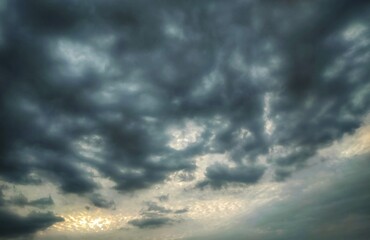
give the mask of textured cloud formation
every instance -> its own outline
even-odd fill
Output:
[[[204,180],[197,185],[223,186],[232,183],[256,184],[268,169],[274,172],[276,180],[282,181],[307,164],[317,151],[358,128],[370,105],[370,55],[369,2],[364,0],[290,1],[281,0],[275,1],[131,1],[19,1],[3,1],[0,12],[0,176],[3,181],[20,184],[39,184],[50,180],[64,193],[83,194],[97,207],[110,208],[114,205],[96,193],[102,186],[98,179],[104,178],[114,182],[113,188],[122,193],[148,188],[165,180],[170,174],[181,171],[185,180],[193,181],[192,174],[196,169],[194,158],[201,155],[220,153],[228,155],[230,164],[210,164],[204,173]],[[172,144],[171,128],[184,129],[189,121],[202,130],[189,130],[198,134],[190,134],[178,145]],[[144,223],[136,222],[137,226],[154,225],[146,219]]]
[[[204,2],[200,4],[157,2],[155,11],[143,2],[131,3],[111,1],[86,3],[74,1],[64,4],[52,1],[10,1],[2,17],[3,41],[1,48],[2,101],[1,106],[2,123],[1,176],[8,181],[37,184],[42,176],[52,180],[65,192],[78,193],[90,192],[99,187],[83,166],[87,165],[97,170],[100,175],[113,179],[118,191],[129,191],[148,187],[163,180],[172,171],[195,169],[191,158],[198,154],[229,152],[231,158],[240,168],[233,170],[221,165],[210,166],[205,175],[211,180],[246,182],[256,182],[263,173],[262,167],[252,171],[247,166],[274,149],[282,146],[282,155],[274,154],[270,161],[280,170],[287,170],[300,166],[322,146],[357,128],[362,115],[368,110],[369,93],[363,90],[369,73],[367,39],[369,31],[364,23],[367,18],[366,1],[347,1],[319,3],[264,3],[250,2],[234,4]],[[205,130],[196,142],[180,150],[169,147],[169,137],[165,132],[170,124],[182,125],[188,118],[204,126]],[[266,117],[274,124],[274,130],[270,135],[266,133]],[[295,22],[282,15],[297,11],[291,17]],[[348,37],[340,37],[347,31],[355,31]],[[276,6],[279,11],[271,15]],[[269,101],[269,114],[265,112]]]

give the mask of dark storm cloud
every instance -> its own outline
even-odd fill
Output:
[[[225,165],[221,164],[216,164],[209,167],[208,167],[206,171],[206,175],[208,179],[218,181],[216,180],[223,181],[237,182],[248,183],[254,183],[258,181],[262,175],[264,171],[264,168],[260,166],[255,166],[237,167],[231,168]]]
[[[201,188],[206,187],[204,186],[210,185],[215,188],[219,188],[226,183],[237,183],[254,184],[260,179],[264,172],[265,168],[261,166],[250,166],[228,167],[227,165],[218,163],[210,166],[206,169],[206,174],[207,180],[198,183],[197,186]]]
[[[365,29],[350,40],[343,40],[342,32],[354,24],[368,26],[368,1],[313,1],[234,1],[230,2],[218,1],[156,1],[149,4],[145,1],[62,1],[7,1],[1,15],[0,74],[0,176],[6,181],[24,184],[38,184],[43,179],[52,180],[63,192],[80,194],[93,192],[100,187],[88,169],[93,167],[101,176],[116,182],[115,188],[122,193],[150,187],[165,180],[171,173],[181,171],[191,174],[195,167],[194,156],[210,153],[227,153],[236,165],[236,169],[217,165],[210,166],[205,173],[207,183],[216,184],[227,182],[256,183],[263,174],[263,168],[251,168],[261,156],[268,157],[269,165],[276,169],[277,178],[281,180],[300,167],[321,148],[328,145],[346,133],[352,133],[359,125],[363,116],[369,109],[370,95],[366,88],[369,75],[368,46],[363,41],[369,38],[369,30]],[[188,120],[205,127],[197,142],[182,150],[171,148],[168,127],[173,125],[182,126]],[[266,116],[274,123],[275,131],[268,135],[265,130]],[[284,147],[277,155],[272,151],[277,146]],[[270,100],[270,111],[266,112],[267,95]]]
[[[43,198],[36,199],[31,201],[25,196],[21,193],[15,196],[7,197],[3,192],[4,189],[7,190],[8,186],[4,185],[0,187],[0,239],[5,239],[23,237],[28,239],[31,238],[33,234],[39,231],[44,230],[58,222],[64,221],[64,219],[60,217],[55,215],[51,212],[41,213],[43,212],[35,212],[33,211],[26,216],[19,215],[14,211],[14,207],[22,208],[27,207],[32,207],[42,209],[52,206],[54,202],[51,196]]]
[[[171,224],[174,221],[170,218],[164,217],[154,217],[150,218],[144,218],[132,220],[128,222],[130,224],[136,227],[141,228],[156,228]]]
[[[37,231],[44,230],[54,224],[58,222],[64,221],[63,218],[55,216],[53,213],[31,213],[25,217],[19,216],[13,213],[3,209],[0,209],[0,238],[11,237],[17,237],[22,236],[31,235],[37,232]]]
[[[369,16],[369,5],[367,1],[329,1],[314,5],[315,12],[309,18],[297,19],[297,27],[291,29],[289,35],[283,37],[284,41],[281,46],[284,50],[285,66],[281,72],[282,80],[280,84],[280,90],[273,94],[271,102],[271,117],[275,124],[276,130],[272,139],[274,144],[282,145],[290,149],[288,154],[273,157],[273,161],[281,168],[277,170],[277,178],[282,179],[289,175],[286,167],[292,166],[297,167],[304,165],[306,160],[315,154],[322,146],[326,146],[347,133],[353,133],[361,124],[361,117],[369,111],[368,107],[370,99],[368,92],[364,94],[361,89],[368,88],[369,68],[369,60],[365,60],[364,55],[369,53],[369,44],[358,44],[369,37],[369,30],[363,33],[353,37],[352,41],[341,41],[340,32],[349,27],[356,28],[356,24],[363,24],[368,28]]]

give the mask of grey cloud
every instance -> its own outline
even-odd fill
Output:
[[[143,213],[145,214],[149,212],[149,213],[154,212],[154,213],[165,214],[170,213],[173,211],[170,209],[168,209],[162,206],[161,206],[154,202],[146,202],[146,208]]]
[[[175,214],[180,214],[187,213],[189,211],[188,208],[182,208],[184,209],[179,209],[174,211]]]
[[[0,189],[0,206],[1,208],[4,204],[5,205],[4,193],[3,192],[1,188]]]
[[[44,230],[48,228],[58,222],[64,221],[64,219],[55,215],[51,212],[41,213],[43,212],[35,212],[33,211],[26,216],[19,215],[14,211],[14,207],[34,207],[42,209],[54,205],[54,202],[51,196],[37,199],[29,201],[27,197],[20,193],[17,195],[10,197],[5,196],[9,194],[4,194],[2,190],[7,190],[9,187],[6,185],[2,185],[0,188],[0,239],[20,238],[24,239],[28,239],[32,238],[33,234],[39,231]]]
[[[156,198],[161,202],[167,202],[169,199],[169,194],[165,195],[161,195]]]
[[[9,200],[5,200],[6,203],[12,205],[18,206],[21,207],[30,206],[39,208],[43,208],[54,205],[54,202],[51,196],[37,199],[30,201],[29,201],[27,197],[21,193],[17,194],[19,195],[12,196]]]
[[[93,194],[91,194],[91,196],[89,198],[93,205],[99,208],[104,208],[108,209],[113,208],[115,207],[115,203],[112,199],[111,201],[104,199],[102,195],[95,193]]]
[[[29,235],[30,236],[38,231],[43,230],[58,222],[64,221],[63,218],[55,216],[52,212],[44,213],[31,213],[25,217],[19,216],[9,211],[0,208],[0,238],[6,237],[9,238]]]
[[[237,168],[214,165],[207,169],[205,183],[216,186],[221,182],[256,183],[264,173],[262,168],[256,167],[259,157],[267,157],[279,180],[283,180],[292,172],[305,166],[307,160],[320,149],[359,127],[362,117],[369,111],[370,93],[366,89],[369,73],[368,46],[360,43],[369,36],[369,30],[365,30],[352,41],[342,40],[342,32],[356,22],[368,27],[368,1],[329,1],[323,3],[316,1],[300,1],[294,4],[283,1],[250,1],[244,2],[202,1],[202,3],[161,1],[149,4],[143,1],[92,1],[88,4],[80,1],[68,1],[61,3],[54,1],[8,1],[1,16],[2,42],[0,46],[0,133],[0,175],[5,181],[26,184],[40,184],[42,179],[51,180],[64,192],[79,194],[93,193],[100,187],[85,167],[93,168],[103,177],[113,181],[118,192],[127,192],[143,189],[164,181],[171,173],[183,171],[190,174],[182,178],[189,181],[195,168],[194,156],[212,153],[228,153]],[[197,142],[182,150],[169,148],[170,138],[166,133],[170,125],[180,126],[190,120],[205,127]],[[266,116],[273,122],[275,129],[270,135],[265,132]],[[274,146],[284,146],[284,154],[270,154]],[[266,96],[270,96],[270,112],[266,112]]]
[[[193,173],[192,172],[188,172],[184,171],[186,172],[180,172],[175,175],[175,179],[181,182],[189,182],[195,180],[195,177]]]
[[[39,208],[43,208],[49,206],[54,205],[54,202],[50,195],[49,197],[42,198],[30,201],[29,204],[30,206],[34,206]]]
[[[283,181],[296,171],[305,167],[318,151],[357,129],[370,109],[370,94],[368,81],[370,74],[369,42],[370,3],[364,0],[292,1],[146,1],[55,1],[15,1],[6,1],[0,12],[0,174],[2,181],[19,184],[39,184],[51,181],[64,193],[72,193],[84,196],[96,207],[113,208],[115,203],[95,193],[99,191],[99,176],[113,181],[117,191],[125,193],[147,188],[164,181],[170,176],[179,181],[195,180],[196,156],[219,153],[229,156],[230,164],[212,164],[206,168],[204,181],[196,183],[198,187],[210,186],[216,189],[231,184],[256,184],[266,172],[275,171],[276,180]],[[368,194],[363,183],[369,182],[365,172],[359,171],[359,176],[349,175],[350,183],[335,184],[329,189],[271,209],[274,214],[261,213],[258,227],[265,231],[263,236],[256,235],[254,239],[368,239]],[[7,210],[10,206],[47,207],[53,203],[51,198],[29,200],[22,195],[10,200],[0,190],[0,235],[4,237],[27,236],[63,220],[51,213],[33,213],[23,218]],[[128,223],[139,228],[157,228],[176,222],[188,210],[167,207],[166,202],[147,202],[138,218]],[[171,137],[168,131],[170,126],[183,127],[188,120],[204,128],[197,141],[182,149],[170,148]],[[214,237],[245,239],[244,231]],[[332,227],[339,232],[329,232]],[[269,122],[273,129],[266,129]]]
[[[218,188],[227,183],[238,183],[253,184],[257,182],[262,176],[265,170],[264,166],[244,166],[230,167],[224,164],[217,163],[208,167],[205,174],[208,179],[197,184],[198,187],[202,188],[210,184],[213,187]]]
[[[359,46],[357,41],[368,38],[369,32],[365,33],[353,42],[345,42],[340,40],[341,37],[339,33],[352,24],[363,23],[367,26],[369,6],[367,1],[330,1],[318,5],[314,8],[323,10],[314,13],[310,22],[306,19],[299,20],[297,26],[301,25],[301,28],[291,29],[296,38],[286,38],[286,45],[284,44],[286,68],[281,71],[282,77],[281,86],[272,99],[271,116],[276,128],[272,141],[276,144],[292,149],[291,154],[282,157],[274,156],[273,160],[279,167],[290,166],[300,167],[323,146],[327,146],[335,140],[340,138],[346,133],[352,133],[361,125],[361,117],[368,112],[369,95],[358,96],[360,89],[365,86],[369,75],[368,61],[359,61],[369,49],[367,46]],[[343,65],[336,69],[337,61],[342,61]],[[282,175],[278,173],[276,177],[281,178]],[[334,73],[328,73],[335,68]],[[360,73],[355,76],[353,72]]]
[[[180,214],[184,214],[188,212],[188,208],[174,209],[170,207],[166,207],[162,206],[156,202],[152,201],[148,201],[144,203],[145,207],[142,208],[140,212],[140,217],[130,221],[128,223],[136,227],[141,228],[158,228],[166,225],[170,225],[176,222],[184,221],[184,219],[180,217]]]
[[[10,203],[17,206],[23,207],[28,204],[28,199],[22,194],[18,194],[18,195],[11,197],[10,201],[9,199],[9,203]]]
[[[174,221],[170,218],[166,217],[161,217],[145,218],[144,216],[144,218],[132,220],[128,222],[130,224],[136,227],[141,228],[156,228],[171,224]]]

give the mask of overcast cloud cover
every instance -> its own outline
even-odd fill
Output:
[[[335,155],[323,157],[320,152],[368,125],[365,119],[370,109],[370,2],[365,0],[267,0],[197,1],[193,0],[113,1],[0,0],[0,180],[0,238],[30,237],[51,226],[64,221],[63,211],[71,205],[85,211],[129,211],[120,207],[121,197],[141,206],[135,217],[122,220],[121,229],[134,229],[140,238],[153,229],[185,225],[192,220],[192,203],[176,205],[169,191],[147,200],[150,192],[169,182],[182,191],[175,200],[204,195],[222,200],[218,192],[236,188],[246,191],[263,184],[287,185],[294,174],[304,171],[316,177],[311,165],[342,159],[358,163],[361,167],[353,168],[346,176],[342,171],[332,176],[325,188],[296,196],[289,194],[289,198],[263,210],[253,223],[245,221],[245,225],[260,224],[261,232],[254,234],[243,231],[243,219],[219,239],[243,239],[247,236],[257,239],[370,239],[369,182],[369,163],[368,148],[352,156]],[[44,190],[38,197],[21,192],[36,187]],[[216,239],[212,232],[201,238]],[[306,176],[307,184],[315,181]],[[317,228],[325,222],[327,228]],[[207,159],[200,164],[196,159]],[[114,195],[106,193],[113,188]]]

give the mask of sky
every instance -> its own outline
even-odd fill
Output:
[[[369,240],[370,234],[370,2],[365,0],[137,0],[88,0],[0,0],[0,239],[71,240],[119,239],[248,240],[291,240],[295,239],[340,240]]]

